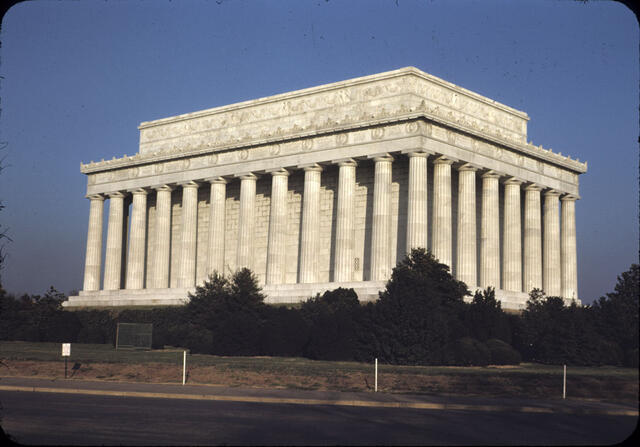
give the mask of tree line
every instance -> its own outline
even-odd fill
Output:
[[[640,275],[637,263],[619,277],[615,290],[588,306],[566,305],[561,297],[545,297],[539,289],[532,291],[525,310],[519,313],[506,313],[491,288],[476,293],[468,304],[463,298],[470,295],[466,285],[452,277],[447,266],[438,262],[430,253],[417,248],[399,263],[377,301],[360,303],[353,289],[338,288],[291,307],[267,305],[255,276],[249,269],[243,269],[228,277],[214,274],[190,296],[187,305],[146,309],[64,311],[61,304],[67,297],[52,288],[44,295],[13,297],[0,288],[0,339],[51,342],[114,343],[116,324],[120,322],[153,323],[153,347],[178,346],[190,349],[194,353],[243,356],[293,356],[324,360],[348,360],[370,362],[374,357],[385,363],[415,365],[463,365],[516,364],[522,361],[555,364],[582,365],[618,365],[638,367],[638,303]]]

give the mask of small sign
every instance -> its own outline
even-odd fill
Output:
[[[70,356],[71,350],[71,343],[63,343],[62,346],[62,356],[66,357]]]

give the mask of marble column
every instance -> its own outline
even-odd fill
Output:
[[[499,174],[493,171],[489,171],[482,175],[483,182],[481,213],[480,260],[480,287],[485,288],[489,287],[500,288],[500,235],[499,212]]]
[[[266,284],[284,284],[286,271],[286,249],[287,229],[288,209],[287,202],[288,180],[289,172],[284,169],[280,169],[272,172],[272,185],[270,205],[270,213],[268,233],[267,261],[266,272]]]
[[[354,260],[354,205],[356,170],[356,163],[352,160],[339,161],[339,170],[338,191],[335,242],[334,273],[334,282],[349,282],[353,280]]]
[[[464,164],[458,168],[459,174],[458,188],[457,247],[456,278],[464,283],[472,290],[477,286],[477,256],[476,233],[476,174],[477,168],[469,164]]]
[[[236,267],[240,269],[245,267],[251,269],[253,266],[253,258],[252,254],[254,249],[253,243],[254,239],[256,187],[257,178],[254,174],[251,173],[239,176],[241,180],[240,193],[240,206],[238,228],[237,251],[237,256]]]
[[[217,177],[208,180],[211,186],[210,193],[210,213],[209,218],[208,241],[207,274],[212,274],[216,272],[221,275],[224,274],[225,237],[226,207],[226,185],[227,181],[221,177]]]
[[[102,247],[102,232],[103,222],[104,196],[98,194],[89,196],[90,202],[89,223],[88,228],[84,276],[83,291],[95,291],[100,290],[101,269]]]
[[[554,190],[549,190],[543,195],[545,196],[543,214],[544,223],[543,236],[543,290],[547,296],[562,296],[561,277],[560,246],[559,196],[559,193]]]
[[[427,184],[427,162],[428,154],[424,152],[416,152],[408,152],[409,163],[408,198],[406,248],[408,254],[412,249],[421,247],[426,250],[427,246]]]
[[[532,184],[525,188],[524,225],[524,261],[523,284],[524,291],[528,293],[535,288],[542,289],[542,236],[540,186]]]
[[[371,280],[385,280],[389,278],[391,273],[391,256],[390,237],[389,237],[391,226],[391,198],[392,166],[393,158],[387,154],[374,158],[375,165],[372,219],[371,259],[370,270],[370,276]]]
[[[179,184],[183,187],[182,202],[181,241],[180,257],[178,267],[178,277],[177,286],[180,288],[189,288],[195,286],[196,265],[197,223],[198,193],[198,183],[190,181]]]
[[[105,260],[104,287],[105,290],[116,290],[121,288],[121,282],[123,247],[124,211],[124,201],[125,195],[120,192],[117,192],[108,194],[110,200],[108,222]]]
[[[152,283],[151,288],[169,288],[169,281],[171,241],[171,195],[173,187],[166,185],[155,187],[156,191],[155,242],[153,252],[152,275],[151,273]]]
[[[133,198],[131,218],[131,223],[125,285],[126,289],[142,289],[144,286],[145,272],[145,267],[147,212],[147,189],[139,188],[132,191]]]
[[[578,300],[577,283],[577,257],[576,234],[575,209],[575,202],[577,197],[570,195],[566,195],[561,199],[562,205],[561,244],[562,274],[562,296],[567,300]]]
[[[503,248],[502,273],[502,288],[507,291],[522,292],[522,250],[521,246],[522,242],[521,223],[521,204],[520,187],[522,182],[514,178],[505,181],[504,200]]]
[[[434,196],[433,200],[432,251],[434,257],[451,268],[452,264],[452,209],[451,186],[451,166],[453,161],[441,156],[434,161]]]
[[[318,257],[320,230],[319,232],[320,218],[320,200],[321,178],[322,167],[316,164],[304,166],[304,185],[302,209],[302,218],[300,244],[300,256],[299,283],[314,283],[318,281]]]

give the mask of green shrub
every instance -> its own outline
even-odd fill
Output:
[[[306,321],[309,328],[308,342],[305,347],[304,352],[305,357],[318,360],[353,360],[356,355],[356,333],[358,332],[360,307],[356,292],[352,289],[339,288],[307,300],[303,303],[299,312]]]
[[[627,366],[633,368],[638,368],[639,366],[639,352],[638,347],[634,349],[628,350],[625,357],[625,366]]]
[[[304,353],[304,347],[307,345],[309,337],[309,329],[299,310],[282,307],[266,307],[263,313],[264,321],[262,328],[261,343],[261,351],[264,355],[275,356],[280,356],[301,357]]]
[[[489,350],[490,354],[490,363],[494,365],[517,365],[522,361],[520,353],[504,341],[497,339],[488,339],[485,343]]]
[[[73,312],[80,322],[81,328],[78,333],[77,338],[77,343],[100,344],[110,344],[115,346],[116,323],[111,313],[106,310],[81,310]]]
[[[447,364],[457,366],[487,366],[491,359],[491,354],[489,348],[483,343],[476,339],[468,337],[463,337],[449,344],[445,348],[445,360]]]

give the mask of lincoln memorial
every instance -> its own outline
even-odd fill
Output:
[[[471,290],[493,286],[504,309],[522,309],[533,287],[578,303],[575,203],[579,196],[579,175],[586,172],[587,164],[527,141],[527,114],[408,66],[402,69],[162,119],[140,123],[139,153],[81,165],[81,172],[87,176],[87,197],[90,203],[83,290],[64,304],[69,307],[176,305],[186,302],[188,293],[215,271],[227,275],[248,266],[257,276],[269,303],[293,303],[340,286],[354,289],[362,301],[376,299],[395,266],[413,247],[425,247]],[[103,248],[103,224],[106,228],[106,243]]]

